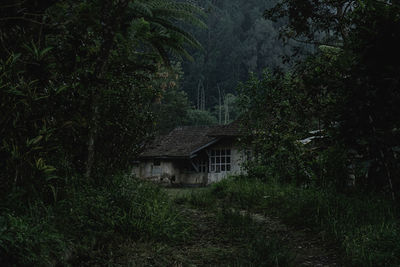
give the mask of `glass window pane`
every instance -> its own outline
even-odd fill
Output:
[[[211,171],[215,171],[215,165],[211,165]]]
[[[215,157],[211,158],[211,163],[214,164],[215,164]]]
[[[221,163],[225,163],[225,157],[222,157],[221,159]]]
[[[231,170],[231,166],[229,165],[227,165],[226,168],[227,171],[230,171]]]
[[[218,164],[216,167],[216,172],[219,173],[220,171],[220,166]]]
[[[216,163],[220,163],[220,158],[218,156],[216,159]]]
[[[229,149],[226,150],[226,155],[231,155],[231,150]]]
[[[221,171],[225,171],[225,165],[221,165]]]
[[[231,158],[229,157],[226,158],[226,163],[231,163]]]

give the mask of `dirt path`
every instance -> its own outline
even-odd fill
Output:
[[[238,211],[243,216],[250,217],[256,224],[261,225],[264,232],[259,234],[268,238],[271,234],[279,236],[295,257],[290,260],[289,266],[341,266],[339,253],[335,246],[324,241],[321,236],[307,229],[297,229],[288,226],[280,222],[279,219],[259,214],[249,213],[245,211]],[[216,226],[216,217],[214,213],[209,211],[190,207],[186,205],[181,205],[182,213],[191,220],[196,222],[195,241],[187,245],[185,253],[190,259],[191,263],[197,266],[221,266],[221,263],[230,255],[238,254],[242,248],[242,244],[221,238],[225,233]],[[167,192],[173,200],[191,193],[194,189],[168,189]],[[205,189],[195,189],[195,191],[200,191]],[[209,259],[210,261],[204,260]]]
[[[259,214],[249,214],[255,222],[259,223],[266,224],[271,231],[279,234],[288,243],[291,250],[295,253],[296,257],[294,260],[294,266],[300,266],[342,266],[339,255],[333,244],[329,244],[316,234],[307,229],[296,229],[292,227],[289,227],[280,222],[278,218],[273,218]],[[241,211],[244,216],[247,211]]]

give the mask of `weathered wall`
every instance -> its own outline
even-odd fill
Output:
[[[185,172],[184,173],[180,173],[177,177],[177,183],[185,185],[206,185],[207,183],[207,173]]]
[[[153,160],[147,160],[141,162],[135,166],[134,166],[133,170],[133,174],[137,177],[148,180],[161,183],[170,183],[174,178],[176,174],[177,170],[176,170],[172,161],[161,160],[159,166],[155,166]]]
[[[161,160],[160,166],[154,166],[154,160],[146,160],[148,161],[143,161],[136,165],[133,169],[133,174],[137,177],[151,181],[164,184],[174,184],[197,185],[205,185],[207,182],[207,173],[198,173],[191,171],[186,170],[182,167],[182,163],[165,160]],[[190,166],[190,163],[186,163],[185,165]]]

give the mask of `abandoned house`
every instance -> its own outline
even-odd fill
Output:
[[[220,180],[231,174],[239,174],[243,172],[244,155],[240,150],[236,142],[239,135],[239,123],[234,122],[230,124],[221,126],[192,126],[178,127],[166,135],[158,138],[142,153],[135,164],[133,172],[137,177],[167,184],[186,185],[206,185]]]

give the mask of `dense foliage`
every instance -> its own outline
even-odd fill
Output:
[[[380,1],[323,1],[308,11],[309,1],[282,1],[284,2],[267,11],[266,16],[273,19],[289,15],[288,26],[282,34],[287,37],[289,33],[296,34],[297,38],[320,44],[317,52],[293,68],[290,74],[283,75],[279,73],[267,74],[260,80],[253,78],[241,86],[242,103],[247,112],[245,122],[255,145],[256,159],[269,173],[268,177],[278,176],[281,180],[313,181],[319,184],[325,184],[327,178],[330,184],[343,189],[350,183],[354,183],[361,187],[389,192],[394,199],[399,189],[400,182],[397,178],[400,171],[398,149],[400,144],[398,119],[400,98],[400,72],[398,54],[400,20],[398,19],[399,7],[396,3],[384,3]],[[342,6],[346,11],[341,18],[340,27],[331,19],[340,11],[336,5]],[[311,137],[309,145],[303,145],[300,141],[307,137]],[[331,11],[335,13],[328,17],[320,15]],[[328,35],[327,31],[334,34]]]
[[[284,0],[264,12],[265,18],[274,20],[287,19],[287,23],[280,31],[280,37],[315,44],[316,52],[298,63],[286,73],[275,71],[266,72],[261,78],[251,74],[250,79],[239,86],[239,99],[244,113],[242,118],[245,146],[252,144],[252,161],[248,163],[248,176],[221,182],[214,187],[214,195],[243,208],[275,214],[289,224],[316,229],[328,240],[334,240],[341,245],[347,258],[345,264],[357,266],[397,266],[399,262],[399,214],[398,210],[400,183],[399,127],[400,97],[400,56],[397,48],[400,44],[400,7],[397,1],[332,1]]]
[[[176,86],[179,74],[172,66],[172,61],[191,57],[187,51],[188,47],[200,47],[199,43],[177,24],[189,23],[202,27],[202,10],[191,4],[172,1],[91,0],[87,1],[10,1],[1,1],[0,8],[0,235],[0,263],[12,265],[57,265],[77,260],[76,264],[91,260],[93,251],[109,251],[104,245],[124,235],[137,240],[147,236],[156,239],[165,237],[167,224],[178,226],[179,220],[162,196],[158,189],[133,181],[115,179],[115,173],[129,170],[132,161],[154,133],[154,105]],[[162,228],[150,222],[155,219],[162,224]],[[167,240],[176,240],[175,235]],[[160,218],[166,218],[165,225]]]
[[[98,1],[76,2],[62,1],[45,4],[20,2],[0,6],[2,14],[1,27],[1,81],[1,136],[2,143],[0,148],[2,187],[6,193],[11,187],[20,186],[30,190],[33,184],[36,190],[47,190],[46,183],[64,172],[86,172],[87,178],[128,167],[130,162],[149,136],[153,127],[152,108],[154,102],[161,97],[166,89],[163,84],[171,81],[165,76],[161,64],[169,64],[169,52],[189,56],[182,46],[186,43],[199,47],[197,40],[173,24],[173,20],[188,20],[197,24],[203,23],[195,16],[201,11],[192,5],[170,1]]]
[[[277,1],[251,0],[192,1],[176,0],[126,0],[46,1],[3,0],[0,7],[0,262],[15,265],[114,265],[116,247],[127,242],[160,242],[160,246],[188,239],[189,225],[174,208],[159,188],[115,173],[129,172],[131,162],[156,133],[165,133],[178,125],[204,125],[225,124],[240,117],[245,134],[242,139],[249,153],[248,179],[229,180],[213,186],[210,193],[192,196],[186,201],[198,206],[211,207],[216,199],[232,201],[237,207],[273,212],[287,222],[326,231],[328,237],[340,243],[354,265],[398,265],[399,241],[398,213],[393,200],[399,201],[400,179],[400,7],[398,1],[288,0]],[[287,252],[278,249],[280,243],[269,243],[258,237],[258,229],[252,221],[238,213],[224,209],[217,214],[218,228],[226,240],[241,243],[244,253],[236,264],[286,263]],[[301,48],[314,53],[294,64],[294,56],[289,63],[286,56],[299,52]],[[248,80],[240,84],[236,95],[235,88],[239,81],[247,80],[249,70],[253,72]]]

